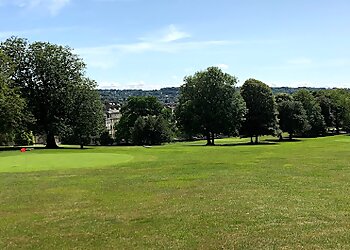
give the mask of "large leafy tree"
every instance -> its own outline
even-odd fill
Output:
[[[66,142],[68,142],[71,144],[79,144],[83,148],[86,144],[90,143],[93,138],[97,139],[102,132],[104,132],[105,127],[104,122],[103,106],[101,102],[99,93],[95,89],[96,83],[89,79],[84,79],[85,83],[77,86],[69,93],[73,99],[73,104],[71,109],[69,113],[69,118],[68,125],[69,129],[64,138]]]
[[[348,90],[342,89],[332,89],[334,90],[329,90],[329,97],[331,101],[331,112],[334,119],[334,126],[336,129],[336,133],[339,134],[341,128],[344,128],[348,126],[350,107],[350,94]]]
[[[27,40],[19,38],[12,37],[1,44],[0,48],[5,54],[11,58],[15,66],[15,73],[11,76],[15,86],[21,90],[22,96],[26,98],[30,110],[36,119],[36,123],[33,127],[34,132],[47,135],[47,148],[56,148],[55,135],[64,135],[67,131],[71,131],[70,125],[71,117],[71,110],[77,102],[75,100],[76,95],[69,94],[84,88],[80,86],[86,85],[84,78],[85,63],[69,48],[45,42],[35,42],[30,44]]]
[[[198,72],[191,76],[185,77],[184,82],[180,89],[179,103],[176,109],[176,115],[179,126],[189,134],[203,134],[207,139],[207,145],[214,145],[215,134],[236,134],[241,124],[242,118],[245,112],[245,105],[243,99],[235,89],[237,78],[221,71],[218,67],[209,67],[207,70]]]
[[[124,141],[128,143],[132,141],[133,137],[133,132],[135,125],[136,121],[141,117],[154,116],[156,117],[161,115],[164,108],[161,104],[156,97],[148,96],[143,97],[129,97],[125,105],[121,108],[121,112],[122,116],[119,122],[116,127],[116,138],[118,142]],[[139,121],[139,127],[142,127],[141,121]]]
[[[321,108],[315,97],[313,96],[311,92],[305,89],[301,89],[293,94],[293,98],[297,101],[301,102],[303,106],[304,110],[305,109],[308,120],[309,125],[310,125],[309,129],[304,132],[306,136],[316,136],[324,134],[326,131],[326,124],[323,117]]]
[[[31,121],[31,114],[27,112],[25,100],[21,97],[19,91],[12,86],[11,74],[13,73],[12,68],[12,63],[6,55],[0,51],[0,143],[7,143],[13,139],[15,135],[21,132],[26,129],[27,122]]]
[[[132,130],[132,139],[134,144],[139,145],[158,145],[164,142],[169,142],[171,138],[171,131],[169,125],[169,123],[162,115],[156,116],[147,115],[149,116],[140,116],[135,122],[134,126]]]
[[[329,128],[333,128],[335,124],[334,109],[334,105],[331,96],[331,91],[329,90],[320,90],[322,91],[315,92],[315,96],[318,103],[321,109],[321,114],[323,115],[325,123],[328,129]]]
[[[255,143],[258,143],[259,136],[264,135],[271,135],[276,134],[278,129],[277,112],[277,108],[275,100],[272,91],[270,87],[264,83],[258,80],[252,79],[248,79],[241,88],[241,94],[246,103],[248,112],[245,117],[245,121],[241,131],[242,135],[247,136],[251,138],[251,142],[253,142],[253,137],[255,137]]]
[[[276,99],[278,110],[278,114],[280,129],[284,132],[289,132],[289,139],[291,140],[293,136],[297,133],[302,133],[308,129],[308,125],[306,113],[301,102],[295,101],[291,95],[285,94],[278,94],[275,99]],[[281,140],[283,135],[280,135]]]

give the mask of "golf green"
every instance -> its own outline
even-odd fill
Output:
[[[75,168],[96,168],[107,167],[126,162],[133,158],[131,155],[125,154],[97,153],[80,153],[70,152],[64,153],[60,152],[60,154],[54,153],[44,153],[28,152],[22,153],[18,152],[14,152],[6,156],[1,158],[0,165],[0,172],[29,172],[33,171],[56,170]]]

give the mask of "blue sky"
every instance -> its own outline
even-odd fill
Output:
[[[213,0],[43,0],[0,0],[0,41],[14,35],[27,38],[31,41],[47,41],[72,47],[87,63],[87,75],[98,82],[100,88],[138,88],[149,89],[181,85],[183,77],[212,66],[219,66],[226,72],[238,77],[241,85],[247,78],[255,78],[263,81],[271,86],[287,86],[350,87],[350,1],[345,0]]]

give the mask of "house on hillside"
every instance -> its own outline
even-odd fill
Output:
[[[109,133],[109,134],[114,140],[115,136],[115,127],[116,125],[119,121],[121,117],[121,115],[120,108],[116,107],[112,107],[114,108],[109,108],[105,113],[105,122],[106,128]]]

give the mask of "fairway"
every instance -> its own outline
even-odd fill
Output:
[[[83,168],[104,167],[113,166],[131,160],[132,156],[125,154],[103,153],[93,153],[63,152],[59,153],[52,151],[52,153],[31,151],[26,153],[17,152],[13,152],[1,158],[0,167],[0,172],[28,172],[32,171],[55,170],[74,168]]]
[[[230,139],[218,140],[216,147],[204,147],[205,142],[175,143],[150,148],[138,147],[92,147],[87,150],[70,149],[48,150],[36,150],[22,154],[18,152],[0,152],[0,249],[22,249],[190,249],[346,249],[350,248],[350,164],[349,135],[337,136],[312,139],[303,139],[291,142],[279,142],[272,138],[263,138],[261,145],[247,145],[248,139]]]

